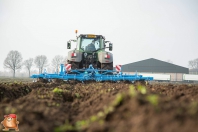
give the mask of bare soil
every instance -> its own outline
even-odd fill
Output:
[[[134,85],[122,82],[118,83],[112,83],[108,82],[104,83],[96,83],[91,82],[86,84],[78,83],[73,83],[67,84],[62,82],[60,83],[41,83],[3,82],[0,85],[0,122],[3,121],[5,115],[13,113],[17,114],[17,118],[19,122],[19,130],[22,132],[62,132],[66,131],[71,132],[75,132],[79,131],[86,132],[152,132],[173,132],[177,131],[184,132],[198,131],[198,85],[192,84],[172,84],[154,83],[146,86]],[[0,124],[0,131],[4,128],[2,124]]]

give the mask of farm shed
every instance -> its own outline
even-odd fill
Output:
[[[170,81],[183,81],[182,76],[183,78],[183,74],[189,74],[189,69],[184,67],[180,66],[174,64],[159,60],[153,58],[149,58],[151,59],[148,59],[136,62],[123,65],[122,66],[122,72],[124,73],[133,74],[137,71],[140,74],[166,74],[170,75]]]

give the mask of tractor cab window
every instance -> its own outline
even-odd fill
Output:
[[[86,52],[90,52],[94,51],[98,49],[100,49],[100,39],[98,38],[82,38],[81,41],[81,49],[82,49]]]

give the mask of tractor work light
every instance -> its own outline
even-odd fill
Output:
[[[96,38],[96,35],[88,34],[90,35],[86,35],[87,38]]]
[[[105,59],[110,59],[110,55],[108,54],[106,54],[105,57]]]
[[[72,53],[71,56],[72,57],[76,57],[77,56],[76,53]]]

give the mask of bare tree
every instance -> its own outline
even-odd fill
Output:
[[[194,60],[195,62],[196,68],[198,68],[198,58]]]
[[[61,63],[63,63],[64,59],[63,56],[57,55],[52,59],[52,65],[54,69],[55,67],[56,71],[57,73],[58,71],[58,69]]]
[[[24,65],[27,69],[29,73],[29,77],[30,76],[30,72],[31,68],[33,65],[33,58],[29,58],[29,59],[24,61]]]
[[[67,62],[67,56],[65,56],[63,60],[63,64],[66,64]]]
[[[197,69],[198,67],[198,57],[197,59],[191,60],[189,62],[189,67],[192,69]]]
[[[193,69],[195,68],[195,64],[193,60],[190,60],[189,62],[189,66],[192,70]]]
[[[37,57],[36,55],[34,62],[36,66],[39,70],[39,74],[42,72],[44,67],[47,66],[48,61],[46,56],[44,55],[38,55]]]
[[[5,60],[4,59],[4,64],[5,68],[11,69],[13,72],[13,77],[15,77],[15,74],[16,70],[21,68],[22,66],[22,58],[23,60],[21,53],[20,52],[11,50],[8,54]]]

